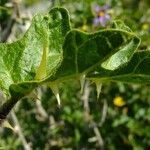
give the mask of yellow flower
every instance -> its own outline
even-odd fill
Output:
[[[98,14],[99,17],[101,17],[105,16],[105,12],[104,11],[100,11]]]
[[[81,28],[82,31],[87,31],[88,30],[88,26],[84,24]]]
[[[148,23],[145,23],[142,25],[142,29],[145,30],[146,30],[150,29],[150,27]]]
[[[118,96],[113,99],[113,104],[118,107],[121,107],[125,105],[126,103],[122,97],[120,96]]]

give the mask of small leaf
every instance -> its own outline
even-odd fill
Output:
[[[120,29],[131,32],[133,31],[120,20],[115,20],[114,22],[113,20],[112,27],[113,28]]]

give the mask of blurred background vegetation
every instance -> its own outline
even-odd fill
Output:
[[[97,100],[95,85],[86,81],[83,94],[80,93],[80,86],[78,81],[71,81],[61,85],[60,89],[61,101],[61,107],[59,108],[55,97],[50,89],[46,87],[40,87],[35,92],[35,96],[31,98],[26,98],[19,102],[12,113],[9,116],[9,122],[14,127],[14,131],[7,128],[0,128],[0,149],[9,150],[20,150],[22,149],[29,150],[94,150],[98,149],[107,150],[150,150],[150,85],[130,85],[119,83],[111,83],[103,86],[99,99]],[[14,41],[22,36],[31,24],[31,20],[34,14],[40,12],[46,12],[51,8],[55,6],[62,6],[68,9],[70,13],[72,27],[77,28],[86,32],[94,32],[100,29],[104,29],[109,28],[113,20],[119,19],[125,22],[141,39],[141,43],[139,50],[150,49],[150,0],[0,0],[0,42],[10,42]]]

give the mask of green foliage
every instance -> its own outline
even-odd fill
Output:
[[[33,22],[30,28],[27,32],[22,39],[10,44],[1,44],[0,47],[1,54],[0,65],[1,65],[0,72],[0,86],[3,91],[7,93],[10,85],[11,85],[11,92],[23,95],[29,92],[36,86],[35,82],[38,82],[47,77],[51,77],[59,66],[62,58],[62,46],[64,39],[66,33],[70,28],[68,20],[68,15],[66,10],[61,8],[55,8],[50,11],[48,15],[38,15],[34,17]],[[42,58],[45,59],[45,64],[39,64],[43,62]],[[39,72],[44,69],[47,72]],[[42,56],[46,55],[46,58],[43,58]],[[32,88],[28,91],[29,86]],[[37,78],[42,77],[41,80]]]
[[[75,29],[70,29],[70,25],[64,36],[59,36],[61,32],[60,29],[57,36],[64,40],[55,41],[55,30],[53,33],[53,38],[44,41],[45,37],[42,33],[47,31],[52,32],[47,25],[47,21],[44,21],[45,26],[37,20],[33,22],[30,28],[25,35],[26,36],[29,32],[32,37],[27,43],[24,48],[29,52],[31,51],[34,56],[29,56],[30,60],[24,60],[30,65],[34,67],[25,72],[26,77],[9,83],[5,91],[8,95],[10,90],[11,94],[23,96],[30,92],[34,88],[45,83],[54,88],[53,92],[59,90],[55,87],[60,84],[60,92],[62,101],[61,106],[59,110],[54,97],[50,89],[41,89],[42,95],[41,100],[42,106],[46,111],[48,116],[46,119],[40,112],[35,101],[31,101],[30,98],[26,98],[17,105],[15,111],[27,142],[31,144],[32,149],[89,149],[100,149],[98,142],[95,139],[93,128],[89,120],[93,120],[98,128],[105,143],[105,148],[110,150],[121,149],[149,150],[150,144],[150,130],[149,126],[150,118],[150,98],[149,85],[121,84],[120,82],[149,84],[149,51],[150,47],[149,38],[149,4],[148,0],[135,2],[135,0],[127,1],[123,0],[119,1],[115,0],[107,1],[111,8],[109,13],[113,19],[120,19],[124,21],[135,33],[134,33],[126,26],[119,21],[115,22],[112,26],[108,25],[103,29],[99,26],[99,31],[93,34],[97,29],[93,27],[92,20],[94,16],[92,9],[93,3],[105,4],[106,1],[87,0],[87,1],[60,0],[60,5],[64,5],[69,10],[72,26],[84,31],[89,31],[93,33],[86,33]],[[114,81],[118,83],[108,83],[103,85],[99,101],[97,101],[95,86],[91,83],[89,88],[91,91],[88,99],[90,114],[87,116],[81,94],[79,85],[76,81],[76,79],[84,80],[86,74],[86,79],[90,79],[97,83]],[[8,129],[0,129],[0,148],[7,149],[23,149],[21,141],[17,134]],[[114,98],[120,96],[124,101],[125,105],[119,107],[113,104]],[[102,109],[105,102],[108,103],[108,113],[102,125],[101,120],[103,117]],[[4,14],[0,15],[2,27],[7,29],[6,25],[9,15],[6,20],[5,14],[8,12],[3,10]],[[95,35],[105,35],[111,31],[117,31],[117,36],[112,38],[109,35],[105,36],[108,40],[103,37],[95,37]],[[118,59],[120,66],[112,62],[117,56],[129,54],[126,61],[120,57]],[[114,40],[110,45],[117,44],[116,49],[108,51],[103,49],[110,44],[106,42]],[[51,20],[52,12],[51,15],[37,15],[36,18],[39,16],[48,18],[48,22],[55,23]],[[41,30],[41,36],[36,29],[36,23],[39,27],[42,25],[46,28]],[[53,75],[49,74],[48,70],[54,62],[52,68]],[[37,65],[31,65],[30,62],[34,62],[33,58],[38,61]],[[61,52],[53,57],[60,45]],[[61,60],[56,69],[54,69],[57,64],[57,60]],[[141,38],[141,43],[139,47],[139,40],[136,35]],[[132,48],[128,51],[124,51],[128,46]],[[20,62],[21,58],[19,56],[16,67]],[[24,51],[17,47],[19,51],[24,53]],[[14,26],[19,28],[19,23]],[[125,36],[126,41],[121,40]],[[16,50],[12,48],[14,55]],[[135,52],[138,46],[139,51]],[[23,75],[20,67],[20,74]],[[36,41],[34,46],[32,41]],[[37,49],[40,44],[41,49]],[[66,84],[61,84],[64,80]],[[35,35],[41,38],[35,38]],[[81,42],[83,46],[79,47]],[[62,56],[62,59],[56,56]],[[58,22],[64,21],[60,19]],[[86,28],[82,27],[86,24]],[[14,45],[15,43],[6,45]],[[88,53],[92,50],[92,54]],[[33,32],[30,32],[32,27]],[[42,45],[42,40],[45,43]],[[38,56],[35,59],[34,55]],[[14,92],[15,89],[18,93]],[[40,93],[38,90],[37,95]],[[30,45],[29,49],[27,45]],[[12,73],[10,75],[14,77]]]
[[[1,89],[7,94],[10,87],[11,96],[16,95],[20,95],[21,98],[30,92],[36,87],[41,84],[51,82],[49,86],[57,85],[57,82],[62,82],[69,79],[74,77],[78,79],[84,75],[91,79],[95,81],[100,80],[101,82],[111,80],[116,78],[120,81],[128,82],[128,78],[122,79],[125,75],[121,72],[128,72],[125,74],[129,74],[128,71],[134,72],[137,79],[132,80],[133,75],[129,82],[139,82],[138,77],[139,75],[142,81],[144,75],[149,76],[149,71],[140,70],[141,66],[147,65],[148,58],[144,63],[145,58],[144,54],[150,52],[145,52],[136,53],[132,60],[130,61],[135,51],[139,45],[140,41],[129,29],[129,28],[120,22],[115,22],[115,26],[116,28],[112,28],[93,33],[88,34],[77,30],[71,30],[70,27],[69,18],[68,14],[66,10],[62,8],[53,8],[48,14],[44,15],[38,15],[34,17],[31,26],[23,38],[13,43],[9,44],[0,44],[1,57],[0,62],[1,67],[0,76],[1,77],[0,84]],[[149,80],[144,78],[146,83]],[[139,59],[135,58],[136,54]],[[119,79],[116,77],[123,77]],[[130,63],[126,66],[124,65]],[[134,58],[136,61],[135,63]]]

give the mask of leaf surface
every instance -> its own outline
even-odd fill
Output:
[[[1,43],[0,46],[0,88],[7,94],[10,86],[10,92],[23,93],[21,94],[27,93],[40,83],[37,83],[50,76],[54,74],[56,70],[60,65],[62,60],[62,54],[63,52],[62,47],[66,33],[70,30],[69,20],[68,13],[65,9],[61,8],[55,8],[51,9],[49,13],[44,15],[40,14],[37,15],[33,18],[32,23],[29,29],[21,39],[17,41],[10,44]]]
[[[139,51],[135,53],[134,54],[132,58],[129,62],[129,63],[125,65],[125,66],[118,69],[114,71],[109,71],[102,68],[97,68],[96,73],[91,72],[90,74],[89,72],[89,78],[91,78],[93,80],[100,80],[105,82],[106,80],[107,82],[109,81],[129,83],[142,84],[149,84],[150,82],[150,52],[149,50],[145,50],[143,51]]]
[[[22,97],[33,90],[36,86],[46,83],[51,87],[55,86],[57,87],[58,83],[62,82],[71,78],[79,79],[83,81],[87,78],[98,83],[109,81],[136,83],[146,83],[150,81],[150,70],[149,72],[150,61],[149,57],[150,51],[146,51],[136,52],[137,49],[140,43],[140,39],[127,27],[120,21],[115,22],[113,27],[93,33],[87,33],[74,29],[70,28],[69,16],[67,10],[60,8],[52,8],[48,14],[42,15],[37,15],[33,18],[31,26],[22,38],[17,41],[10,44],[0,43],[0,87],[4,92],[13,96],[19,95]],[[58,89],[56,93],[58,94]]]
[[[64,50],[62,63],[55,76],[59,79],[60,78],[64,78],[67,76],[80,76],[81,74],[85,74],[85,75],[92,71],[93,72],[95,72],[97,67],[100,67],[106,70],[114,71],[129,62],[136,50],[139,45],[140,41],[132,32],[129,32],[125,30],[119,29],[108,29],[106,30],[102,30],[98,32],[90,34],[86,33],[76,30],[72,30],[67,34],[63,48]]]

